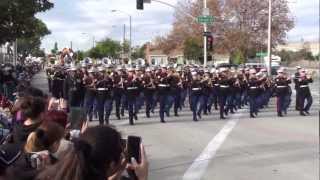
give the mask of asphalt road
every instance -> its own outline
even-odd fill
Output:
[[[254,119],[250,119],[247,109],[240,110],[235,115],[229,116],[227,120],[218,120],[218,112],[214,111],[212,115],[204,116],[202,120],[198,122],[193,122],[190,110],[186,108],[181,112],[179,118],[171,117],[166,119],[168,123],[164,124],[159,123],[158,111],[153,114],[151,119],[146,119],[143,113],[139,113],[139,119],[134,126],[129,126],[127,118],[120,120],[116,120],[112,114],[111,122],[122,132],[123,136],[132,135],[137,135],[142,137],[150,163],[150,180],[178,180],[182,179],[225,180],[282,180],[286,179],[301,180],[319,180],[319,79],[317,78],[311,87],[313,95],[314,102],[310,112],[310,116],[302,117],[293,109],[294,103],[294,94],[292,97],[291,107],[286,117],[280,118],[276,116],[275,104],[273,99],[268,108],[262,110],[258,117]],[[44,73],[40,73],[34,78],[33,83],[37,87],[47,91],[47,84],[45,78]],[[96,121],[90,125],[98,124]]]

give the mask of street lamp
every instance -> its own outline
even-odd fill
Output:
[[[95,46],[95,37],[96,36],[92,35],[88,33],[80,33],[83,35],[89,35],[90,36],[91,35],[92,37],[92,44],[93,42],[92,47],[93,49]]]
[[[129,26],[130,31],[129,46],[129,61],[131,58],[131,53],[132,39],[132,16],[129,14],[123,11],[119,10],[112,10],[110,11],[114,13],[115,12],[120,12],[128,16],[129,16],[129,20],[130,26],[129,24],[130,28]]]

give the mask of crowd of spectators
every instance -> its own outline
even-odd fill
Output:
[[[0,124],[9,124],[6,128],[10,129],[4,135],[2,132],[0,150],[0,180],[87,180],[106,180],[131,179],[146,180],[148,175],[148,163],[145,151],[142,143],[140,146],[140,159],[136,160],[128,155],[127,151],[120,132],[115,127],[109,126],[102,126],[90,127],[85,120],[81,129],[70,129],[70,125],[68,115],[66,112],[55,110],[48,110],[49,98],[39,89],[28,86],[17,87],[16,101],[10,107],[10,111],[12,118],[6,122]],[[137,177],[131,177],[127,175],[126,170],[133,170]],[[0,97],[5,97],[1,93]],[[0,129],[5,127],[0,125]],[[0,119],[2,121],[6,120]]]

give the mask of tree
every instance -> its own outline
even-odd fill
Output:
[[[85,56],[85,52],[79,50],[79,51],[76,52],[78,58],[77,59],[78,61],[83,60]]]
[[[184,51],[183,49],[184,57],[188,60],[197,60],[202,56],[203,56],[201,44],[197,39],[190,37],[191,38],[187,38],[184,43]]]
[[[232,63],[237,65],[244,64],[245,62],[245,58],[242,52],[243,51],[237,50],[233,56],[232,59]]]
[[[107,38],[105,40],[101,41],[93,48],[88,51],[88,54],[90,57],[97,58],[109,57],[118,58],[122,48],[120,44],[120,42],[112,40],[113,39]]]
[[[128,53],[130,49],[130,42],[127,40],[125,40],[122,44],[123,53]]]
[[[143,58],[144,60],[145,56],[145,53],[146,45],[144,45],[140,47],[138,46],[133,49],[132,58],[134,59]]]
[[[252,52],[266,49],[266,41],[268,26],[268,0],[227,0],[223,1],[217,0],[211,0],[207,2],[211,14],[216,18],[213,24],[208,26],[208,31],[214,32],[214,51],[218,53],[223,53],[236,54],[237,51],[240,51],[246,59]],[[173,27],[172,31],[166,37],[157,38],[157,40],[161,39],[163,41],[155,41],[156,43],[161,42],[158,47],[166,47],[166,49],[173,49],[182,46],[187,37],[202,38],[203,28],[202,24],[197,23],[193,18],[180,12],[187,12],[196,17],[202,15],[203,4],[203,0],[180,0],[175,13]],[[275,47],[279,44],[283,44],[286,39],[286,33],[294,27],[294,21],[291,17],[287,1],[279,0],[273,0],[272,15],[272,47]]]
[[[54,47],[51,51],[52,54],[57,54],[59,49],[58,48],[58,44],[56,41],[54,44]]]
[[[49,2],[49,0],[1,0],[0,5],[0,23],[1,21],[0,30],[0,44],[7,42],[11,42],[19,38],[28,38],[33,37],[38,33],[35,31],[35,27],[37,27],[39,23],[39,19],[34,16],[39,12],[43,12],[53,7],[53,3]]]
[[[41,49],[40,51],[41,40],[44,36],[49,34],[51,33],[47,28],[47,27],[41,20],[37,20],[38,22],[36,26],[34,28],[35,33],[34,36],[27,38],[19,38],[17,41],[17,45],[18,53],[22,55],[24,57],[28,56],[30,53],[31,55],[40,54],[42,55]]]

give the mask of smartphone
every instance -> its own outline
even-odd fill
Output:
[[[31,153],[30,159],[31,167],[35,169],[39,169],[43,167],[46,164],[44,164],[45,162],[43,160],[44,157],[48,157],[49,156],[49,152],[47,150],[43,150],[45,151],[41,151],[36,153]]]
[[[141,137],[135,136],[128,136],[127,143],[127,157],[129,162],[131,163],[131,158],[134,157],[139,164],[141,162],[140,151]],[[138,179],[134,171],[135,170],[128,170],[128,174],[130,177],[131,178],[135,180],[139,180]]]

